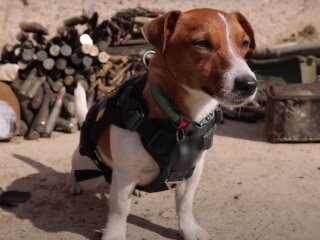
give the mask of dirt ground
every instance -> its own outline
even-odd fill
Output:
[[[255,124],[246,124],[229,121],[218,128],[214,141],[214,148],[207,154],[204,174],[196,196],[194,213],[201,225],[209,231],[214,240],[319,240],[320,212],[320,151],[319,144],[270,144],[265,142],[263,123]],[[25,141],[20,138],[10,143],[0,143],[0,187],[9,190],[21,190],[31,192],[32,198],[26,203],[14,208],[0,208],[0,240],[39,239],[66,239],[71,240],[100,239],[95,231],[104,228],[108,209],[107,198],[103,189],[77,196],[69,196],[66,191],[65,181],[70,165],[71,154],[78,141],[79,134],[68,135],[56,133],[51,139],[42,139],[38,141]],[[178,232],[174,206],[174,194],[170,192],[150,194],[141,198],[133,197],[132,211],[128,219],[128,239],[150,240],[165,239],[181,239]]]

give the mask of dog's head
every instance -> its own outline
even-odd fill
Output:
[[[237,12],[233,13],[226,13],[218,10],[210,9],[195,9],[187,12],[173,11],[155,19],[143,27],[143,34],[149,43],[153,45],[162,56],[169,72],[180,83],[190,88],[203,91],[207,94],[218,100],[221,104],[232,106],[239,106],[254,98],[257,85],[255,76],[248,66],[244,59],[251,51],[255,49],[255,40],[253,31],[251,26],[245,17],[241,14]]]

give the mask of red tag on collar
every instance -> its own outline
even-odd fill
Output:
[[[191,121],[189,119],[182,117],[180,120],[175,123],[175,127],[180,130],[186,130],[189,126],[191,123]]]

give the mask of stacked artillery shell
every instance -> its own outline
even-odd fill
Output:
[[[150,47],[143,38],[141,31],[143,25],[162,13],[139,8],[121,11],[117,13],[110,19],[100,21],[97,12],[90,16],[73,17],[65,20],[62,27],[58,29],[56,36],[49,38],[47,29],[38,23],[29,23],[25,22],[20,24],[21,32],[17,34],[18,43],[5,45],[0,57],[0,64],[15,63],[19,65],[19,75],[11,85],[19,98],[22,109],[22,122],[24,127],[21,134],[30,140],[42,137],[50,137],[53,130],[57,130],[69,133],[75,132],[79,127],[75,117],[74,89],[79,82],[87,92],[88,103],[89,107],[94,101],[118,86],[125,80],[135,75],[140,74],[145,71],[140,57]],[[84,29],[81,33],[78,29]]]

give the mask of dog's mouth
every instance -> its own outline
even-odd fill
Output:
[[[240,107],[244,105],[249,102],[254,100],[256,93],[256,92],[251,95],[246,97],[244,97],[240,95],[233,93],[226,94],[225,96],[218,97],[218,101],[224,106],[229,107]]]
[[[229,107],[239,107],[251,101],[255,98],[256,92],[251,95],[252,96],[244,97],[236,93],[230,92],[229,94],[228,92],[224,93],[222,92],[218,94],[215,94],[214,91],[209,88],[205,86],[203,86],[202,89],[204,92],[213,98],[215,98],[218,102],[224,106]]]

